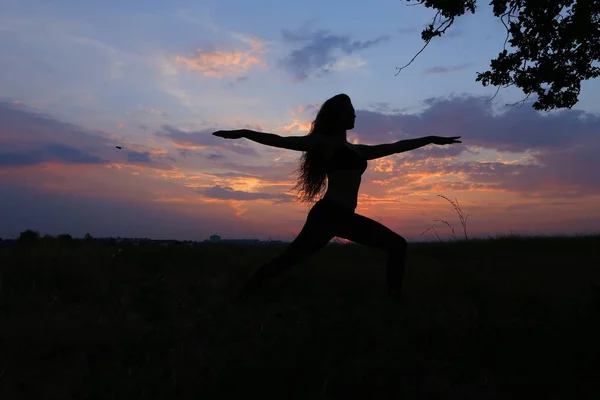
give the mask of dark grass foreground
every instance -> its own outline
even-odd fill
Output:
[[[0,247],[0,399],[218,399],[236,396],[289,399],[348,398],[440,399],[600,399],[600,236],[575,238],[518,239],[514,238],[446,244],[411,245],[403,305],[388,301],[384,294],[384,258],[375,251],[356,246],[331,246],[269,286],[262,297],[250,303],[236,303],[233,299],[235,292],[258,265],[283,249],[279,246],[200,245],[193,247],[122,247],[74,242],[67,244],[52,242]]]

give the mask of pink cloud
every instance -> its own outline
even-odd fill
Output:
[[[22,166],[49,163],[88,164],[106,164],[115,163],[144,165],[149,168],[154,168],[163,170],[173,168],[170,164],[174,160],[167,155],[165,150],[120,140],[116,135],[86,128],[72,124],[60,121],[50,116],[34,112],[22,104],[0,103],[0,168],[11,166]]]
[[[248,146],[248,141],[235,143],[211,136],[210,130],[188,132],[166,125],[154,136],[170,142],[166,149],[120,140],[114,135],[83,128],[32,112],[21,105],[0,103],[0,184],[11,229],[41,228],[87,230],[94,225],[101,231],[123,236],[147,230],[148,234],[202,239],[213,232],[228,237],[254,236],[263,238],[285,235],[290,239],[300,230],[308,207],[297,203],[292,192],[299,153],[284,151]],[[481,235],[507,233],[512,230],[527,232],[577,231],[594,229],[599,218],[600,184],[594,171],[598,169],[597,117],[576,112],[542,116],[511,110],[503,114],[495,114],[473,99],[429,101],[421,114],[386,113],[359,110],[354,139],[363,143],[378,143],[431,134],[431,127],[439,127],[439,134],[462,134],[465,145],[445,147],[432,146],[370,162],[364,177],[357,210],[414,240],[439,217],[458,223],[450,205],[434,196],[440,194],[458,198],[470,215],[470,232]],[[99,217],[88,223],[81,219],[85,210],[111,216],[111,210],[130,225],[119,222],[113,226]],[[41,209],[29,218],[19,204],[27,205],[26,196],[52,200],[39,202]],[[185,157],[171,146],[188,147],[189,155]],[[79,204],[72,212],[59,201],[72,205],[76,198]],[[503,158],[495,151],[508,149],[522,153],[502,153]],[[498,127],[513,127],[501,135]],[[146,221],[163,224],[162,230]],[[299,109],[298,113],[311,111],[308,107]]]
[[[240,49],[207,51],[198,48],[193,54],[182,56],[177,56],[175,59],[176,63],[185,65],[188,69],[198,71],[205,76],[210,77],[221,78],[227,76],[237,76],[242,75],[255,66],[265,66],[266,62],[264,58],[266,51],[264,42],[257,38],[249,38],[246,41],[250,48],[244,50]]]

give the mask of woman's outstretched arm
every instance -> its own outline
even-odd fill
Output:
[[[446,144],[461,143],[460,136],[456,137],[448,137],[429,136],[421,138],[402,140],[393,143],[376,145],[355,145],[366,159],[369,160],[385,157],[390,155],[404,152],[412,150],[431,144],[444,145]]]
[[[308,151],[315,145],[317,138],[315,135],[299,136],[281,136],[276,134],[259,132],[246,129],[239,129],[241,130],[218,131],[212,134],[216,136],[228,139],[232,139],[245,138],[267,146],[299,151]]]

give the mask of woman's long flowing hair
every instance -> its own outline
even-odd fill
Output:
[[[300,201],[309,203],[314,202],[316,197],[325,189],[326,178],[325,165],[316,149],[302,153],[300,160],[300,166],[296,171],[298,174],[297,182],[294,189],[298,191]],[[341,121],[342,112],[350,106],[351,101],[348,95],[344,94],[339,94],[324,102],[311,125],[308,135],[323,135],[328,136],[334,133]]]

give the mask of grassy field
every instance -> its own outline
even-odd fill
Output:
[[[600,236],[571,238],[512,238],[451,243],[411,244],[402,305],[385,298],[383,253],[358,246],[330,246],[269,285],[260,298],[245,304],[232,299],[243,282],[262,263],[282,250],[283,246],[198,245],[191,247],[122,247],[75,242],[42,241],[28,245],[0,246],[0,399],[194,399],[239,396],[295,399],[376,398],[413,399],[511,399],[520,398],[571,399],[600,399]]]

